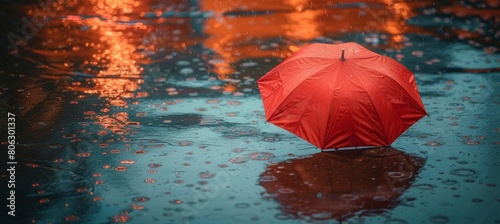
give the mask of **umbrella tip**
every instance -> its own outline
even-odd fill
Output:
[[[344,54],[344,49],[342,49],[342,53],[340,59],[340,61],[345,61]]]

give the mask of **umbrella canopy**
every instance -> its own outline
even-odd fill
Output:
[[[281,205],[282,216],[292,219],[303,219],[309,221],[330,219],[345,220],[357,215],[380,213],[411,200],[400,197],[411,185],[425,163],[425,159],[420,157],[410,155],[393,148],[377,148],[373,149],[353,150],[345,150],[332,153],[318,153],[301,158],[269,165],[266,170],[260,177],[260,184],[266,190],[264,197],[273,199]]]
[[[317,43],[306,46],[282,62],[258,80],[258,84],[264,106],[267,121],[285,129],[308,141],[320,149],[368,146],[388,146],[408,128],[421,118],[427,114],[420,97],[414,78],[414,74],[408,69],[393,59],[378,54],[369,50],[354,42],[340,44],[323,44]]]

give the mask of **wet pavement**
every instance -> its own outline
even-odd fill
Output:
[[[7,113],[15,114],[15,137],[17,141],[14,160],[8,160],[7,149],[2,156],[2,163],[15,161],[15,219],[3,205],[2,223],[339,223],[500,223],[500,177],[497,172],[500,168],[500,106],[499,1],[469,1],[435,3],[431,1],[366,1],[266,0],[204,1],[200,0],[148,1],[70,1],[2,1],[1,8],[3,37],[0,43],[3,63],[0,69],[1,135],[2,147],[8,148]],[[309,43],[338,43],[355,41],[376,52],[396,59],[413,71],[425,106],[429,114],[405,132],[390,148],[363,150],[326,154],[303,140],[265,121],[262,103],[255,81],[285,58]],[[1,174],[3,197],[9,197],[10,172],[2,168]]]

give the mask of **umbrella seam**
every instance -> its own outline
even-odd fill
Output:
[[[336,67],[334,68],[338,67],[333,65],[335,64],[331,64],[327,66],[318,71],[314,76],[318,75],[319,76],[318,74],[323,74],[321,73],[332,66]],[[325,143],[326,141],[326,132],[325,134],[323,137],[323,138],[320,143],[320,149],[324,149],[326,145]],[[298,122],[297,121],[297,125],[295,128],[293,133],[295,133],[300,125],[301,121],[306,110],[304,110]],[[327,125],[325,128],[325,133],[328,126],[330,119],[330,115],[327,120]],[[283,100],[284,102],[288,96]],[[309,78],[313,76],[308,77]],[[328,78],[328,76],[325,77]],[[305,78],[304,82],[306,80]],[[302,83],[303,82],[299,83],[302,84]],[[320,138],[317,139],[320,140]],[[326,72],[329,73],[331,72]],[[333,101],[333,98],[332,99]]]
[[[294,60],[298,60],[306,57],[302,57],[303,58],[297,58],[283,64],[279,64],[274,68],[263,76],[258,80],[257,79],[257,84],[260,80],[261,82],[261,79],[274,70],[275,70],[281,67],[286,64],[288,64]],[[273,90],[273,94],[270,94],[264,98],[262,99],[264,100],[266,99],[275,93],[276,93],[276,91],[284,86],[286,86],[284,85],[293,79],[287,79],[286,81],[282,82],[282,83],[274,92]],[[308,58],[323,59],[327,58],[317,57],[307,57]],[[311,77],[307,77],[307,78],[303,80],[300,84],[304,81]],[[288,96],[287,97],[281,102],[285,101]],[[327,67],[331,65],[329,65],[324,66]],[[277,107],[278,109],[280,105],[281,107],[281,104]],[[325,68],[322,69],[318,71],[321,71]]]
[[[392,109],[401,119],[402,121],[402,115],[396,110],[392,104],[390,104]],[[404,98],[405,100],[411,104],[412,104],[413,108],[418,108],[419,108],[417,104],[417,106],[418,107],[414,107],[416,106],[416,104],[410,102],[414,102],[414,101],[406,99],[407,98]],[[401,134],[405,131],[410,127],[412,126],[410,124],[409,126],[403,129],[401,133]],[[380,86],[375,85],[378,90],[379,88],[379,91],[383,93],[382,89],[381,91],[379,87]],[[386,94],[382,94],[386,99],[390,101],[387,97]],[[391,78],[392,81],[397,83],[397,81],[396,80]],[[404,89],[402,86],[401,87]],[[406,89],[405,90],[406,92]]]
[[[327,120],[326,126],[325,129],[325,134],[323,140],[323,142],[326,142],[326,139],[328,135],[326,133],[329,129],[330,126],[331,128],[330,121],[331,117],[337,117],[335,116],[329,116]],[[333,96],[331,100],[330,101],[330,105],[329,107],[330,109],[333,104],[334,97]],[[335,109],[335,115],[337,115],[339,110],[340,110],[340,107],[338,107],[336,111]],[[335,82],[337,79],[337,75],[335,75],[336,79]]]
[[[320,76],[317,74],[321,74],[321,71],[325,70],[325,69],[331,65],[332,64],[328,65],[324,68],[319,70],[314,74],[301,81],[280,103],[276,108],[274,112],[271,115],[269,120],[270,122],[271,118],[275,116],[277,111],[279,111],[276,109],[279,109],[283,104],[292,94],[292,93],[296,92],[298,86],[302,85],[305,81],[314,76]],[[284,84],[290,80],[291,79],[289,79],[280,86],[280,89],[282,86],[286,86]],[[276,91],[272,92],[275,93]],[[267,100],[267,97],[266,98]]]
[[[370,101],[372,103],[372,107],[376,113],[378,119],[381,125],[381,127],[380,127],[385,134],[384,137],[385,142],[388,142],[387,135],[387,131],[383,126],[382,120],[381,120],[379,111],[376,109],[375,104],[370,94],[367,94]],[[366,89],[365,85],[356,77],[355,77],[363,88],[363,89],[367,90]],[[394,111],[395,111],[393,106],[390,104],[393,110]],[[377,85],[373,85],[376,86],[378,90],[378,86]],[[385,94],[381,94],[384,95],[385,98]],[[398,113],[397,113],[398,115],[400,114]],[[368,91],[364,91],[366,92]],[[380,92],[380,89],[379,90]]]
[[[418,105],[418,104],[413,97],[413,94],[409,93],[411,92],[406,88],[399,82],[391,76],[387,75],[384,76],[389,78],[403,89],[408,93],[412,95],[412,96],[411,100],[413,105]],[[388,61],[392,61],[389,63],[401,64],[392,58],[386,56],[380,55],[383,58],[388,59]],[[415,85],[417,89],[409,88],[413,91],[417,91],[416,92],[420,99],[420,95],[418,91],[418,87],[415,80]],[[402,65],[401,65],[402,67],[407,69],[414,77],[416,75],[410,70]],[[427,115],[427,111],[426,113],[425,108],[424,106],[424,111]],[[415,107],[418,108],[420,107]]]
[[[305,109],[304,109],[297,123],[296,127],[295,127],[293,132],[291,133],[295,133],[298,129],[301,123],[301,121],[303,118],[306,111]],[[323,143],[322,145],[321,143],[319,148],[323,149]],[[309,140],[308,140],[304,138],[307,141],[311,141]],[[310,103],[309,101],[308,106]]]
[[[386,77],[390,79],[392,83],[394,83],[396,84],[406,92],[410,94],[411,98],[410,96],[411,100],[406,97],[404,97],[405,101],[409,104],[414,108],[420,108],[420,106],[415,102],[415,98],[414,100],[413,97],[405,87],[400,84],[397,80],[388,75],[384,75],[384,77]],[[392,103],[390,104],[393,112],[396,114],[401,118],[402,118],[402,116],[394,107]],[[384,93],[380,88],[378,85],[373,85],[382,93]],[[380,94],[385,98],[389,101],[387,102],[391,102],[387,97],[387,95],[385,94]],[[392,62],[396,62],[397,63],[394,59],[390,58],[391,57],[381,56],[392,60]],[[425,111],[425,107],[424,109],[424,113],[427,114]],[[406,130],[410,127],[408,127],[403,130]],[[383,74],[385,73],[378,71],[377,71]],[[367,78],[370,78],[370,76],[367,76]],[[414,90],[412,87],[411,90]],[[370,96],[370,100],[372,100],[371,98]],[[379,119],[380,121],[380,117],[378,117]],[[386,131],[384,128],[384,132]],[[418,95],[418,90],[417,93]],[[377,113],[378,115],[378,110]]]

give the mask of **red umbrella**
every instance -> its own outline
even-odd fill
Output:
[[[321,149],[369,146],[388,146],[408,128],[421,118],[427,114],[421,99],[414,79],[414,75],[410,70],[391,58],[377,54],[353,42],[335,45],[315,43],[304,47],[282,62],[258,80],[258,84],[264,106],[267,121],[285,129],[308,141]]]

